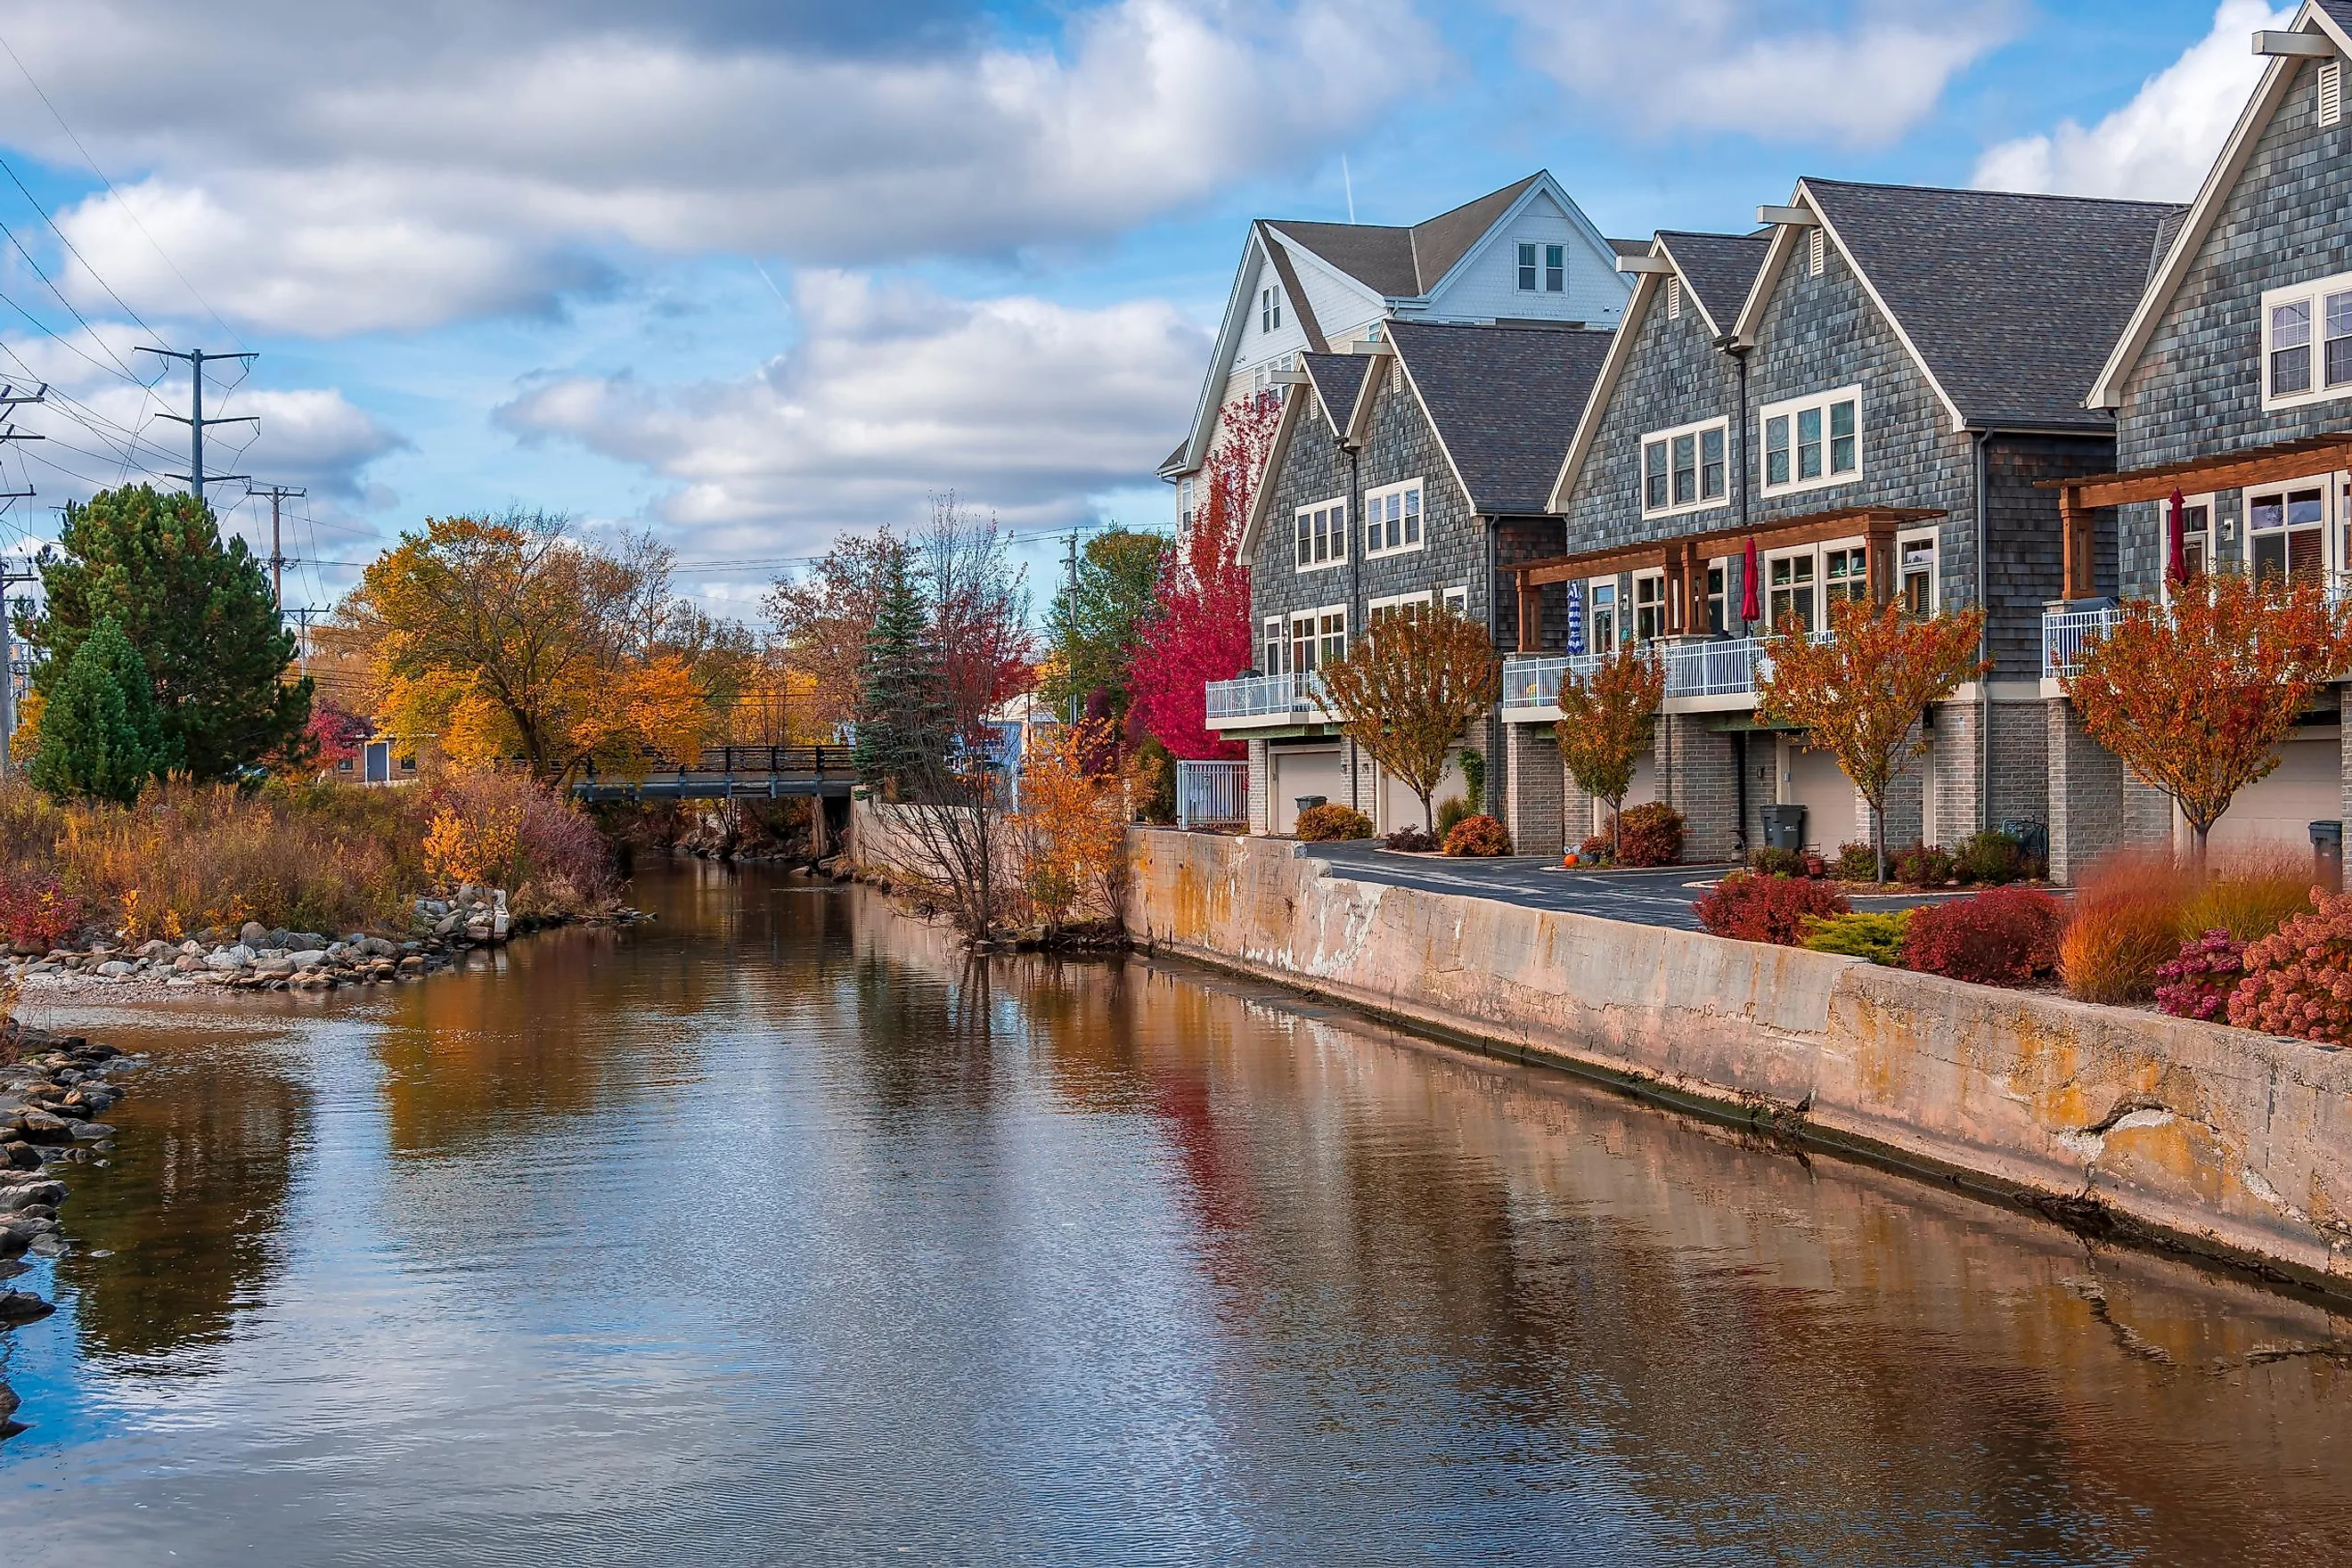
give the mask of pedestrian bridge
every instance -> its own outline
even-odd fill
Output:
[[[842,745],[710,746],[690,763],[655,757],[646,759],[644,769],[634,776],[591,771],[572,786],[574,795],[583,800],[785,798],[790,797],[847,798],[856,780],[851,748]]]

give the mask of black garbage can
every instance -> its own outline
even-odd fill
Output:
[[[1803,830],[1806,809],[1802,805],[1769,804],[1762,806],[1765,845],[1767,848],[1797,851],[1803,847]]]
[[[1301,813],[1328,804],[1328,797],[1320,795],[1304,795],[1294,798],[1295,811]]]
[[[2343,891],[2343,847],[2344,826],[2341,821],[2313,821],[2307,826],[2313,848],[2313,876],[2316,884],[2333,892]]]

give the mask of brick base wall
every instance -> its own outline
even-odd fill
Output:
[[[1734,859],[1739,853],[1738,778],[1734,738],[1709,729],[1705,715],[1670,714],[1660,721],[1663,796],[1685,817],[1685,858],[1696,862]]]
[[[2071,886],[2097,857],[2124,841],[2124,775],[2121,762],[2085,734],[2071,704],[2063,697],[2048,700],[2045,711],[2051,880]]]
[[[1559,858],[1563,847],[1564,828],[1562,812],[1565,773],[1550,727],[1545,725],[1514,724],[1505,725],[1505,825],[1517,853]]]
[[[1270,769],[1265,741],[1253,739],[1247,742],[1249,832],[1263,835],[1270,832],[1268,812],[1270,808]]]

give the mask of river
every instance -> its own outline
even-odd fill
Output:
[[[35,1008],[35,1020],[154,1054],[121,1106],[118,1160],[78,1177],[66,1218],[79,1249],[30,1277],[61,1306],[5,1352],[31,1429],[0,1448],[0,1559],[35,1563],[2318,1563],[2352,1558],[2352,1331],[2341,1314],[2168,1258],[2096,1246],[2038,1219],[1859,1164],[1801,1157],[1568,1078],[1452,1052],[1271,990],[1185,967],[1014,958],[977,965],[868,892],[695,865],[640,869],[652,926],[532,936],[472,972],[331,997]]]

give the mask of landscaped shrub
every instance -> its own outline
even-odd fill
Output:
[[[1893,856],[1891,868],[1893,879],[1907,886],[1920,888],[1940,888],[1953,880],[1954,860],[1949,854],[1935,847],[1915,844]]]
[[[1464,817],[1446,835],[1442,852],[1450,857],[1489,858],[1509,856],[1512,851],[1507,834],[1500,823],[1489,816],[1476,815]]]
[[[1308,808],[1297,815],[1295,836],[1302,841],[1328,841],[1369,838],[1373,835],[1372,823],[1363,813],[1344,805],[1328,804]]]
[[[2160,1009],[2174,1016],[2209,1021],[2226,1020],[2229,999],[2242,977],[2246,944],[2221,930],[2213,929],[2183,942],[2176,957],[2158,968],[2155,998]]]
[[[2065,908],[2052,894],[2034,889],[1999,888],[1968,898],[1913,909],[1903,949],[1904,963],[1913,969],[1961,980],[1997,984],[2017,984],[2057,966],[2059,937],[2065,925]]]
[[[46,952],[62,944],[81,925],[83,908],[81,900],[65,891],[54,875],[20,875],[0,879],[0,935],[13,948],[32,952]]]
[[[1888,911],[1856,911],[1811,921],[1801,945],[1811,950],[1858,957],[1884,966],[1899,966],[1910,910]]]
[[[1806,937],[1808,922],[1852,912],[1847,900],[1824,883],[1802,878],[1734,871],[1695,902],[1693,907],[1706,931],[1721,937],[1795,946]]]
[[[2320,893],[2315,911],[2295,916],[2273,934],[2248,945],[2243,953],[2244,976],[2227,1002],[2229,1021],[2238,1026],[2340,1045],[2352,1041],[2352,895]]]
[[[2074,895],[2073,916],[2062,939],[2060,971],[2069,994],[2084,1000],[2117,1004],[2144,1003],[2153,998],[2157,971],[2176,956],[2186,933],[2182,910],[2193,889],[2193,878],[2162,855],[2129,853],[2105,858],[2087,875]]]
[[[2189,893],[2182,909],[2183,931],[2196,932],[2220,929],[2243,944],[2272,934],[2294,916],[2312,910],[2313,883],[2309,856],[2284,847],[2271,851],[2241,851],[2221,863],[2208,880]]]
[[[1440,847],[1440,841],[1433,835],[1419,827],[1406,826],[1391,832],[1386,836],[1384,842],[1387,848],[1397,851],[1422,853],[1434,853]]]
[[[1865,883],[1874,882],[1878,879],[1875,851],[1872,845],[1849,843],[1840,847],[1836,862],[1836,873],[1842,880]]]
[[[1681,813],[1664,802],[1651,802],[1627,809],[1619,819],[1620,839],[1616,856],[1619,864],[1633,868],[1675,865],[1681,858],[1685,834],[1685,818]]]
[[[1801,851],[1767,847],[1751,849],[1748,858],[1748,868],[1760,875],[1773,876],[1801,877],[1806,875],[1807,858]]]
[[[1457,763],[1465,779],[1465,799],[1471,814],[1484,813],[1485,805],[1486,760],[1482,753],[1466,750],[1458,754]]]
[[[1957,874],[1963,880],[1994,887],[2024,879],[2027,858],[2018,839],[1995,828],[1979,831],[1962,842],[1953,858]]]
[[[1468,802],[1462,796],[1450,796],[1438,803],[1434,819],[1434,834],[1442,840],[1448,837],[1455,826],[1474,814]]]

